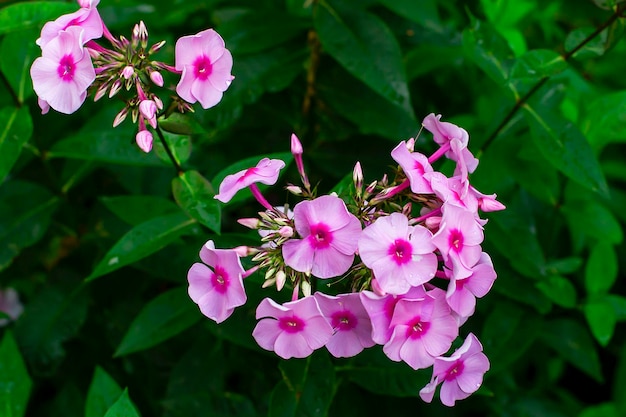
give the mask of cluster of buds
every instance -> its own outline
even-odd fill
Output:
[[[195,263],[188,272],[189,295],[205,315],[219,323],[228,318],[235,308],[247,302],[242,279],[259,269],[265,272],[265,285],[291,291],[291,301],[281,304],[265,297],[256,310],[257,324],[252,335],[260,346],[286,359],[305,357],[323,346],[335,357],[351,357],[376,344],[382,345],[384,353],[393,361],[403,361],[416,370],[433,366],[433,376],[430,383],[420,391],[421,398],[430,402],[437,387],[441,383],[440,399],[449,406],[477,391],[490,364],[477,337],[469,333],[461,347],[447,357],[460,328],[475,311],[476,299],[485,296],[497,277],[491,259],[482,249],[484,219],[480,218],[478,211],[494,211],[505,209],[492,195],[481,194],[468,181],[479,162],[468,149],[469,134],[464,130],[430,113],[422,124],[440,147],[429,157],[414,150],[415,139],[400,142],[390,155],[399,164],[391,180],[387,176],[364,187],[362,167],[358,162],[353,172],[353,186],[350,195],[341,198],[335,194],[318,196],[311,189],[302,161],[302,146],[294,134],[291,146],[303,186],[289,185],[287,189],[303,199],[292,207],[273,207],[263,196],[255,183],[274,185],[285,162],[264,158],[256,166],[225,178],[215,198],[226,203],[241,189],[248,187],[264,209],[257,218],[240,219],[240,224],[259,231],[262,245],[218,250],[210,240],[199,253],[203,263]],[[432,164],[444,156],[457,164],[453,176],[449,177],[433,169]],[[256,265],[247,271],[241,266],[240,257],[251,256]]]
[[[164,109],[163,101],[153,90],[164,87],[163,70],[181,76],[175,90],[176,94],[171,94],[172,103],[168,111],[192,111],[191,103],[199,102],[204,109],[217,105],[233,79],[231,72],[233,62],[232,57],[219,34],[210,28],[193,36],[184,36],[176,41],[174,66],[155,60],[153,56],[164,46],[165,40],[148,47],[148,32],[144,22],[134,25],[130,41],[123,36],[115,38],[110,32],[97,11],[98,0],[78,0],[79,10],[43,25],[40,38],[35,42],[42,48],[42,56],[35,60],[30,71],[34,89],[38,96],[38,103],[44,114],[51,108],[61,113],[70,114],[76,111],[84,102],[88,94],[93,94],[94,102],[107,95],[111,98],[126,90],[124,107],[115,118],[112,126],[120,125],[130,113],[133,123],[138,123],[137,144],[145,152],[151,151],[153,139],[148,127],[157,129],[157,114]],[[110,46],[105,48],[94,40],[105,37]]]

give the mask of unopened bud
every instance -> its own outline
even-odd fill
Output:
[[[165,42],[164,40],[154,44],[150,49],[148,53],[150,54],[154,53],[158,51],[165,45],[166,41]]]
[[[303,153],[303,149],[302,145],[297,136],[293,133],[292,132],[291,139],[291,152],[294,156],[297,155],[302,155]]]
[[[118,79],[113,82],[109,91],[109,98],[111,98],[117,94],[121,88],[122,84],[122,82]]]
[[[97,101],[106,95],[107,90],[110,84],[106,82],[105,82],[98,88],[94,96],[94,102]]]
[[[424,222],[426,227],[429,229],[433,230],[438,229],[442,219],[440,216],[433,216],[433,217],[426,218]]]
[[[367,186],[366,191],[367,194],[372,194],[375,190],[376,184],[377,186],[377,181],[373,181],[370,185]]]
[[[286,281],[286,276],[285,272],[281,269],[275,274],[276,286],[278,291],[282,290]]]
[[[311,295],[311,289],[312,291],[311,284],[307,281],[302,281],[300,286],[303,294],[306,297]]]
[[[265,280],[270,279],[275,276],[274,275],[276,271],[276,269],[274,268],[270,268],[265,274]]]
[[[357,194],[360,194],[362,190],[363,182],[363,174],[360,162],[357,161],[354,167],[353,172],[353,180]]]
[[[293,236],[293,228],[289,226],[283,226],[278,230],[278,234],[282,237],[285,238],[289,238]]]
[[[138,30],[139,28],[139,40],[142,48],[144,49],[147,47],[148,33],[147,29],[143,21],[141,21],[140,20]]]
[[[414,138],[410,138],[410,139],[406,141],[406,146],[409,151],[409,152],[413,152],[414,150],[415,139]]]
[[[255,230],[259,228],[261,226],[262,222],[257,218],[241,218],[243,219],[238,219],[237,222],[243,226]]]
[[[286,190],[293,194],[298,196],[303,194],[303,191],[301,187],[293,185],[290,185],[286,187]]]
[[[158,109],[161,110],[163,109],[163,103],[161,99],[155,95],[153,95],[152,98],[153,101],[155,102]]]
[[[113,122],[113,126],[114,128],[116,127],[124,121],[128,114],[128,108],[126,107],[124,107],[116,116]]]
[[[155,102],[151,100],[142,100],[139,105],[139,110],[141,114],[148,122],[155,129],[157,124],[156,119],[157,106]]]
[[[136,142],[140,149],[147,153],[151,151],[153,143],[153,137],[151,133],[147,130],[140,130],[136,136]]]
[[[267,288],[271,286],[276,282],[276,278],[274,277],[270,279],[264,281],[262,285],[262,288]]]
[[[164,86],[164,80],[160,72],[152,70],[153,71],[149,71],[149,74],[150,78],[154,84],[160,87]]]
[[[121,75],[124,79],[128,80],[129,79],[133,76],[134,72],[134,67],[129,65],[124,67],[121,73]]]
[[[491,196],[487,196],[478,199],[478,203],[480,208],[483,212],[488,212],[504,210],[506,207],[495,199],[496,195],[495,194]]]
[[[247,246],[238,246],[232,249],[239,257],[245,257],[258,253],[258,252],[259,251],[254,248]]]

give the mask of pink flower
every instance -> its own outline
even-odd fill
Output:
[[[236,307],[243,305],[246,301],[246,296],[243,285],[243,278],[244,270],[241,264],[239,257],[235,251],[227,249],[215,249],[213,241],[209,241],[201,248],[200,257],[204,263],[210,266],[212,270],[202,263],[194,263],[188,273],[189,286],[188,291],[190,298],[199,306],[202,313],[216,322],[220,323],[229,317]]]
[[[469,140],[469,135],[465,130],[451,123],[440,121],[441,115],[435,115],[431,113],[423,120],[422,125],[433,134],[434,141],[442,147],[429,159],[431,163],[444,152],[446,157],[457,162],[457,169],[454,175],[459,175],[461,171],[472,173],[476,168],[479,160],[475,158],[467,148]],[[457,144],[451,142],[457,141]]]
[[[430,366],[435,362],[435,357],[444,354],[450,347],[453,341],[458,335],[458,325],[445,301],[445,293],[441,290],[437,289],[429,292],[423,300],[402,299],[397,302],[390,325],[394,329],[389,341],[384,345],[383,350],[390,359],[396,361],[404,361],[414,369],[422,369]]]
[[[0,327],[4,326],[9,323],[9,320],[16,320],[22,314],[23,310],[23,306],[20,301],[17,291],[12,288],[6,288],[4,291],[0,290],[0,312],[2,312],[9,316],[9,319],[5,318],[0,318]]]
[[[69,114],[77,110],[85,100],[87,87],[92,84],[96,76],[89,54],[85,52],[82,46],[82,38],[83,30],[77,27],[70,27],[66,30],[59,32],[57,37],[48,42],[42,51],[42,56],[35,60],[30,70],[31,77],[33,81],[33,87],[40,99],[45,101],[52,108],[62,113]]]
[[[418,286],[430,280],[435,274],[437,267],[437,259],[433,253],[435,246],[431,243],[432,235],[430,231],[422,226],[409,226],[408,218],[400,213],[393,213],[388,216],[379,218],[373,223],[364,229],[358,242],[359,254],[364,264],[372,269],[378,283],[384,292],[392,294],[404,294],[413,286]]]
[[[447,406],[452,407],[457,400],[465,399],[480,388],[482,384],[484,374],[489,370],[490,366],[488,358],[482,352],[482,346],[474,334],[470,333],[465,340],[462,346],[458,349],[449,358],[443,357],[436,357],[433,368],[433,376],[430,383],[425,386],[420,392],[420,397],[427,402],[431,402],[437,385],[442,382],[440,397],[443,404]]]
[[[260,182],[267,185],[274,185],[278,179],[279,171],[286,166],[283,160],[263,158],[256,166],[225,177],[220,185],[218,194],[214,198],[224,203],[229,202],[238,191],[255,183]]]
[[[257,324],[252,334],[259,345],[264,349],[275,352],[279,356],[285,359],[294,357],[299,358],[307,357],[315,350],[325,345],[331,338],[333,331],[330,325],[323,316],[316,300],[312,295],[301,299],[280,305],[268,298],[263,299],[256,310],[256,318],[261,319]]]
[[[319,278],[329,278],[339,276],[346,272],[350,267],[354,259],[358,238],[361,232],[361,226],[359,220],[347,210],[345,203],[337,196],[326,195],[315,199],[303,201],[297,204],[294,209],[294,218],[296,230],[302,239],[290,239],[282,245],[282,252],[285,264],[299,272],[310,273]]]
[[[214,106],[221,100],[223,93],[229,86],[234,78],[231,73],[233,62],[231,54],[225,47],[224,41],[219,34],[212,29],[208,29],[195,35],[182,37],[176,42],[175,51],[175,69],[182,72],[181,79],[176,88],[176,92],[181,98],[190,103],[200,102],[201,106],[206,109]]]
[[[78,27],[84,29],[81,46],[90,40],[100,38],[103,34],[103,22],[96,8],[98,1],[83,1],[78,4],[82,7],[77,11],[73,13],[61,16],[54,21],[48,22],[43,26],[40,37],[36,40],[36,44],[43,49],[50,41],[58,36],[59,32],[67,29],[70,27]]]
[[[462,317],[468,317],[474,313],[476,302],[476,298],[480,298],[484,296],[488,293],[497,277],[491,259],[487,253],[482,252],[478,263],[471,268],[472,274],[466,278],[460,279],[451,279],[448,288],[446,296],[447,302],[451,309]]]
[[[331,354],[336,357],[351,357],[356,355],[361,352],[364,348],[369,348],[375,344],[372,338],[372,326],[367,313],[360,300],[358,293],[339,294],[338,296],[332,296],[317,292],[314,295],[322,312],[334,330],[334,334],[326,344],[326,347]]]
[[[153,144],[153,137],[151,133],[146,129],[144,124],[144,129],[137,132],[136,137],[136,142],[141,150],[147,153],[151,151]]]
[[[417,152],[410,152],[405,141],[403,141],[393,149],[391,153],[392,158],[399,164],[410,182],[411,190],[414,193],[432,193],[430,182],[423,176],[427,172],[432,172],[433,169],[425,155]]]
[[[156,103],[152,100],[142,100],[139,105],[139,111],[141,115],[145,118],[152,127],[156,129],[157,124],[156,115],[157,111],[157,107]]]

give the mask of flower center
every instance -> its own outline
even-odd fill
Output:
[[[214,272],[211,277],[211,283],[216,291],[221,294],[225,294],[228,289],[229,285],[229,277],[227,271],[219,265],[215,265]]]
[[[425,172],[425,170],[423,166],[420,162],[416,161],[414,163],[414,170],[415,170],[421,175],[423,175]]]
[[[288,333],[297,333],[303,330],[306,324],[303,320],[296,316],[290,317],[283,317],[279,318],[278,323],[280,329]]]
[[[407,336],[412,339],[418,339],[425,335],[430,327],[430,322],[422,322],[420,316],[416,317],[410,322],[408,324]]]
[[[452,229],[449,236],[449,246],[456,252],[460,252],[463,246],[463,242],[464,240],[462,232],[457,229]]]
[[[251,167],[253,168],[248,168],[244,174],[244,175],[237,179],[237,182],[242,182],[250,176],[254,175],[256,174],[258,170],[257,167]]]
[[[412,245],[407,241],[403,239],[396,239],[392,245],[391,244],[388,250],[388,253],[398,265],[406,264],[411,261],[412,253]]]
[[[457,361],[454,365],[447,370],[445,376],[445,380],[448,381],[455,379],[463,372],[464,366],[463,362],[461,361]]]
[[[66,82],[72,81],[74,76],[75,70],[75,63],[74,59],[72,55],[69,54],[62,57],[57,68],[57,72],[60,79]]]
[[[317,223],[319,224],[311,225],[309,241],[311,245],[314,249],[323,249],[328,247],[333,240],[333,235],[329,228],[326,224],[322,223]]]
[[[199,79],[204,81],[211,75],[212,71],[212,66],[211,62],[208,57],[202,55],[197,58],[193,64],[195,77]]]
[[[331,326],[335,329],[341,331],[345,331],[350,330],[356,327],[358,323],[357,317],[350,311],[345,310],[336,312],[331,315]]]

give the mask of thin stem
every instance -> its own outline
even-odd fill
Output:
[[[179,176],[183,174],[185,172],[184,171],[174,156],[169,146],[166,141],[162,132],[159,126],[157,126],[155,130],[156,130],[158,136],[164,148]]]
[[[22,103],[16,93],[13,89],[8,80],[5,76],[3,72],[0,71],[0,79],[2,83],[6,85],[7,89],[13,100],[14,101],[17,108],[21,108],[22,107]]]
[[[485,142],[479,151],[479,154],[485,151],[509,122],[517,112],[530,98],[536,92],[549,80],[550,76],[545,76],[538,81],[524,96],[517,100],[516,104],[514,106],[507,114],[502,121]],[[626,4],[622,3],[609,18],[608,20],[601,25],[593,32],[583,40],[575,47],[571,50],[565,53],[562,57],[567,62],[572,56],[586,45],[612,24],[620,17],[624,17],[622,15],[626,9]]]

